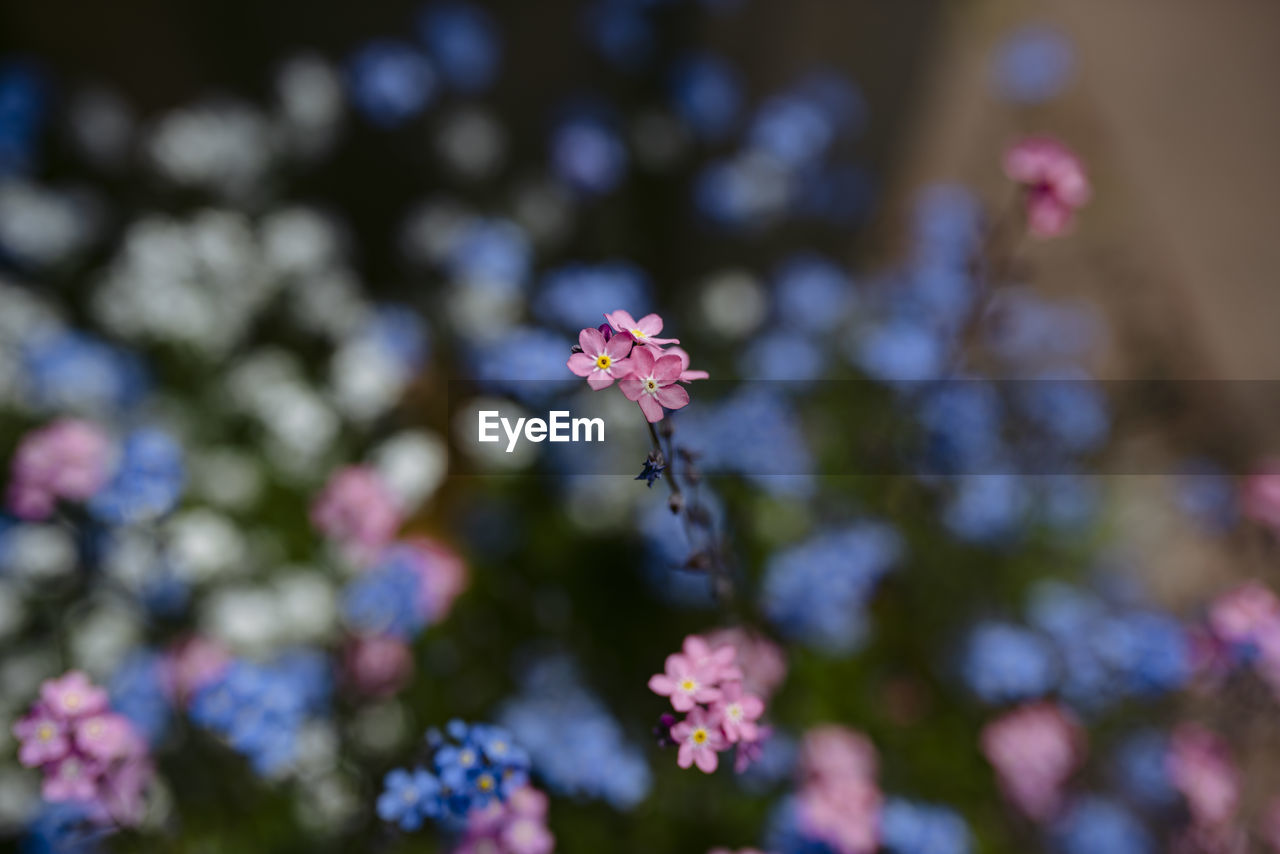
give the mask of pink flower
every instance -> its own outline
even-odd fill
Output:
[[[679,343],[678,339],[656,337],[663,329],[663,320],[658,314],[649,314],[637,321],[627,311],[619,310],[604,315],[609,324],[619,333],[628,334],[636,343],[659,350],[662,345],[675,344]]]
[[[71,671],[58,679],[48,680],[41,686],[40,695],[41,701],[48,713],[62,720],[70,720],[74,718],[94,715],[105,710],[107,706],[107,695],[104,690],[93,685],[82,671]]]
[[[797,819],[806,836],[823,842],[840,854],[870,854],[879,848],[879,815],[883,799],[876,783],[870,779],[851,778],[815,786],[808,786],[799,793],[797,800]]]
[[[550,854],[554,849],[554,837],[542,821],[530,818],[516,818],[503,829],[501,839],[507,851],[511,854]]]
[[[726,643],[711,644],[699,635],[687,635],[682,644],[682,651],[695,668],[701,672],[706,683],[715,685],[723,681],[742,680],[742,672],[735,662],[737,655],[735,647]]]
[[[1270,528],[1274,531],[1280,531],[1280,460],[1273,459],[1264,462],[1257,471],[1244,479],[1240,487],[1240,499],[1241,511],[1245,517]]]
[[[183,704],[202,687],[218,679],[232,660],[229,651],[218,642],[199,636],[193,636],[174,643],[166,653],[164,667],[164,686],[172,701]]]
[[[1166,764],[1172,784],[1184,795],[1193,823],[1208,828],[1226,826],[1233,820],[1239,803],[1240,793],[1240,777],[1230,759],[1227,745],[1219,736],[1196,724],[1182,724],[1173,732]]]
[[[698,667],[685,655],[674,653],[665,658],[664,674],[653,675],[647,684],[650,690],[659,695],[670,697],[674,710],[684,712],[693,709],[697,704],[715,702],[720,696],[720,691],[706,675],[704,670]]]
[[[680,358],[682,370],[678,380],[681,382],[687,382],[709,378],[709,372],[702,370],[691,370],[689,367],[691,360],[689,354],[683,348],[676,346],[672,346],[664,349],[662,352],[670,355],[676,355]]]
[[[356,555],[365,559],[371,558],[391,541],[403,520],[401,511],[393,494],[373,468],[366,466],[349,466],[336,471],[311,507],[311,520],[316,529],[352,549]]]
[[[1045,702],[1016,708],[988,724],[982,732],[981,743],[983,753],[996,770],[1001,788],[1010,802],[1031,819],[1041,821],[1052,817],[1061,806],[1063,785],[1084,758],[1083,734],[1078,725],[1056,704]]]
[[[759,735],[759,728],[756,722],[762,715],[764,710],[764,702],[758,697],[745,693],[741,682],[730,682],[722,685],[720,699],[713,705],[713,712],[719,715],[724,734],[729,743],[736,743],[740,741],[755,742]]]
[[[42,793],[44,799],[51,802],[72,801],[95,801],[98,793],[97,783],[103,769],[100,764],[75,756],[69,756],[48,769],[43,782]]]
[[[70,743],[64,723],[38,704],[33,711],[13,725],[12,732],[21,744],[18,755],[20,763],[27,767],[35,767],[61,759],[70,750]]]
[[[467,586],[468,574],[466,566],[459,554],[443,543],[424,536],[418,536],[393,544],[378,557],[379,562],[397,561],[409,566],[419,577],[417,609],[428,622],[436,622],[447,616],[455,600]]]
[[[363,694],[376,697],[384,697],[393,695],[406,685],[413,672],[413,657],[408,645],[396,638],[380,635],[372,637],[356,637],[349,644],[343,659],[345,676],[350,684]]]
[[[737,742],[735,751],[734,766],[735,773],[741,774],[763,757],[765,746],[772,734],[772,729],[767,726],[759,726],[757,730],[757,739],[748,741],[744,740]]]
[[[717,714],[698,707],[692,709],[687,717],[673,726],[671,730],[671,735],[674,741],[679,744],[677,763],[680,768],[686,769],[696,764],[698,769],[709,774],[715,771],[718,766],[718,751],[728,747],[721,730],[721,723]]]
[[[630,358],[632,374],[619,382],[619,387],[627,399],[638,402],[647,420],[652,423],[662,420],[664,416],[663,408],[680,409],[689,404],[689,395],[683,387],[677,385],[682,369],[681,359],[675,355],[663,355],[656,359],[648,348],[636,348]]]
[[[505,802],[493,801],[486,808],[472,810],[469,814],[462,844],[454,850],[454,854],[550,854],[554,849],[554,838],[545,823],[548,802],[546,795],[529,785],[513,791]]]
[[[144,794],[154,775],[154,767],[148,759],[136,757],[117,764],[109,769],[100,789],[100,797],[109,814],[115,823],[122,825],[136,825],[142,820],[144,811]]]
[[[1267,588],[1257,581],[1250,581],[1218,597],[1210,608],[1209,621],[1214,633],[1221,639],[1230,643],[1253,643],[1263,630],[1280,622],[1280,600]]]
[[[632,368],[631,362],[626,358],[631,351],[634,342],[627,336],[616,335],[607,339],[598,329],[586,328],[579,333],[579,342],[582,352],[572,354],[566,364],[574,374],[586,378],[592,390],[603,390],[615,381],[629,375]]]
[[[873,779],[877,773],[878,761],[874,746],[864,735],[841,726],[828,725],[815,728],[806,733],[801,745],[799,763],[802,775],[812,781],[822,782],[848,778]]]
[[[747,691],[767,700],[784,680],[787,672],[787,662],[779,646],[763,635],[749,632],[741,628],[734,627],[715,631],[708,635],[706,639],[709,645],[717,648],[727,644],[736,650],[736,661],[740,667],[743,686]]]
[[[84,501],[96,494],[106,482],[109,472],[111,445],[106,433],[97,425],[77,419],[61,419],[24,436],[12,463],[12,476],[7,499],[8,508],[18,517],[29,520],[41,520],[50,517],[58,499]]]
[[[112,713],[102,713],[76,721],[74,732],[74,738],[76,749],[87,757],[105,762],[123,758],[138,751],[139,746],[138,737],[129,721],[120,715]]]
[[[1004,155],[1004,170],[1008,178],[1026,187],[1026,212],[1029,231],[1037,237],[1053,237],[1064,233],[1070,226],[1075,210],[1087,202],[1090,196],[1090,186],[1080,159],[1061,143],[1053,139],[1042,137],[1033,137],[1022,140],[1010,147]]]

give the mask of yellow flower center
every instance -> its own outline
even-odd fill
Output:
[[[608,370],[612,364],[612,360],[609,355],[602,353],[596,359],[596,367],[601,370]]]
[[[743,712],[740,704],[734,703],[728,707],[727,712],[729,717],[734,720],[738,720],[742,718]]]
[[[482,791],[489,791],[493,789],[495,785],[494,779],[489,775],[485,774],[480,776],[477,780],[477,786]]]
[[[473,751],[469,750],[464,750],[458,755],[459,763],[465,767],[469,767],[475,763],[476,757]]]
[[[37,738],[41,741],[46,742],[51,740],[55,734],[55,730],[53,726],[49,724],[42,724],[37,730]]]
[[[66,695],[63,700],[64,707],[69,710],[76,710],[81,704],[81,699],[79,694],[73,692]]]
[[[685,678],[680,684],[681,691],[692,692],[697,688],[697,684],[693,679]]]
[[[708,738],[708,733],[705,728],[699,727],[693,731],[691,737],[693,742],[700,745],[706,742]]]
[[[629,331],[634,337],[642,339],[648,337],[645,333],[639,329],[634,328]]]

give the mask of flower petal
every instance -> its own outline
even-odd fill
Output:
[[[662,405],[656,400],[654,395],[641,393],[638,401],[641,409],[649,423],[655,423],[661,420],[665,417]]]
[[[677,381],[682,371],[681,363],[678,356],[667,354],[656,360],[653,371],[654,377],[663,385],[667,385]]]
[[[639,379],[631,378],[627,378],[619,381],[619,388],[627,399],[633,401],[637,400],[644,394],[643,385]]]
[[[566,364],[571,371],[578,376],[583,377],[587,377],[596,369],[595,360],[594,358],[584,353],[576,353],[570,356]]]
[[[584,353],[590,357],[594,358],[604,351],[605,345],[603,334],[597,329],[593,327],[589,327],[581,330],[579,334],[579,343]]]
[[[615,378],[608,372],[597,369],[588,377],[588,384],[592,390],[601,390],[608,387],[613,384]]]
[[[629,354],[634,342],[630,336],[626,335],[615,335],[605,343],[604,350],[614,362],[624,359]]]
[[[659,389],[655,395],[657,402],[669,409],[679,409],[687,406],[690,401],[687,390],[680,386],[676,385],[670,385]]]

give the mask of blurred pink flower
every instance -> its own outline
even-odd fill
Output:
[[[799,823],[806,836],[823,841],[838,854],[869,854],[879,848],[879,815],[883,799],[878,787],[873,780],[854,777],[806,787],[799,795],[797,801],[797,815]]]
[[[741,679],[746,690],[766,700],[770,697],[786,677],[787,667],[785,655],[780,647],[764,635],[753,633],[738,627],[715,630],[706,636],[707,643],[712,647],[731,646],[736,650],[736,659],[741,671]]]
[[[663,409],[680,409],[689,404],[689,393],[681,386],[677,385],[682,369],[680,357],[673,355],[662,355],[657,359],[648,348],[636,348],[629,359],[632,365],[631,375],[619,381],[619,387],[627,399],[638,402],[647,420],[652,424],[665,418]]]
[[[600,390],[612,385],[614,381],[630,374],[632,366],[627,357],[633,346],[632,338],[622,335],[615,335],[608,339],[597,329],[585,328],[579,333],[579,342],[582,352],[572,354],[566,364],[574,374],[587,378],[588,384],[593,390]]]
[[[439,622],[449,613],[456,598],[466,589],[469,579],[466,565],[459,554],[443,543],[425,536],[415,536],[396,546],[411,549],[415,552],[414,566],[420,577],[420,609],[430,622]]]
[[[105,769],[100,764],[79,756],[68,756],[48,768],[42,784],[42,796],[49,802],[75,801],[96,801],[98,793],[98,782]]]
[[[1280,532],[1280,460],[1272,459],[1263,462],[1256,471],[1245,478],[1240,485],[1239,494],[1241,511],[1245,517]]]
[[[1250,581],[1218,597],[1210,606],[1209,621],[1212,629],[1219,638],[1230,643],[1253,643],[1262,629],[1280,623],[1280,600],[1266,587],[1257,581]]]
[[[701,707],[694,707],[685,719],[675,724],[671,730],[672,739],[679,745],[677,760],[678,766],[686,769],[695,764],[699,770],[709,774],[715,771],[718,766],[718,752],[728,746],[721,730],[721,721],[718,715]]]
[[[354,465],[337,470],[311,507],[311,520],[316,529],[350,549],[356,557],[367,561],[389,543],[403,522],[402,513],[393,494],[373,468],[368,466]]]
[[[7,494],[7,506],[17,517],[33,521],[48,518],[53,512],[57,500],[85,501],[102,488],[110,473],[111,443],[105,432],[94,423],[75,419],[60,419],[29,433],[22,440],[12,461],[12,477]]]
[[[1009,801],[1032,820],[1041,821],[1051,818],[1061,807],[1063,786],[1072,773],[1078,768],[1084,756],[1084,733],[1067,711],[1053,703],[1043,702],[1017,708],[988,723],[982,732],[981,745],[983,753],[996,770],[1000,787]]]
[[[623,310],[618,310],[604,315],[609,324],[619,333],[628,334],[636,343],[657,349],[664,345],[679,343],[678,339],[656,337],[663,329],[663,319],[658,314],[649,314],[637,321],[627,312]]]
[[[764,713],[764,702],[758,697],[744,692],[742,682],[726,682],[721,688],[721,696],[713,706],[713,713],[719,716],[726,741],[731,744],[741,741],[755,742],[759,735],[759,728],[756,722]]]
[[[231,661],[230,652],[218,642],[195,634],[175,643],[166,651],[164,667],[164,683],[171,700],[178,704],[184,704],[197,690],[219,678]]]
[[[130,722],[120,715],[108,712],[95,715],[77,721],[74,728],[74,742],[78,751],[89,758],[105,762],[123,758],[138,752],[137,736]]]
[[[1021,140],[1007,149],[1004,158],[1004,171],[1010,179],[1024,186],[1027,221],[1029,232],[1038,237],[1053,237],[1062,234],[1070,227],[1075,210],[1087,202],[1090,196],[1090,186],[1082,164],[1078,157],[1064,145],[1056,140],[1044,137],[1032,137]]]
[[[732,645],[725,643],[717,643],[713,644],[701,636],[692,634],[687,636],[682,643],[682,652],[702,675],[703,681],[712,685],[716,685],[723,681],[742,680],[742,672],[735,662],[737,654],[736,650]]]
[[[353,637],[349,642],[343,658],[343,671],[347,681],[361,693],[373,697],[385,697],[393,695],[407,684],[413,672],[413,659],[411,650],[405,642],[396,638],[383,635],[370,637]]]
[[[529,785],[513,791],[505,802],[493,801],[485,808],[473,810],[468,816],[467,826],[460,845],[454,849],[454,854],[550,854],[554,849],[554,837],[545,824],[548,803],[546,795]]]
[[[80,717],[94,715],[106,709],[108,701],[106,691],[93,685],[83,671],[70,671],[60,678],[48,680],[41,685],[40,698],[44,708],[48,713],[63,720],[69,720]]]
[[[878,770],[878,760],[875,748],[866,736],[847,728],[835,725],[824,725],[812,729],[805,734],[799,753],[799,767],[801,775],[810,782],[821,783],[849,778],[874,779]]]
[[[12,728],[13,735],[20,743],[19,760],[22,765],[29,767],[35,767],[58,760],[67,754],[71,745],[66,726],[62,720],[54,716],[38,704],[29,714],[16,722]]]
[[[1193,824],[1206,828],[1225,827],[1233,821],[1240,799],[1240,776],[1230,758],[1228,745],[1221,737],[1197,724],[1185,723],[1178,726],[1172,735],[1166,765],[1172,784],[1184,796]]]
[[[715,685],[714,672],[709,679],[706,669],[696,666],[686,655],[674,653],[665,658],[664,673],[654,675],[648,682],[649,689],[658,695],[670,697],[673,708],[677,711],[686,712],[694,709],[697,704],[715,702],[720,696],[720,691]]]

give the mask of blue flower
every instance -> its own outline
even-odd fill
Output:
[[[649,278],[642,269],[626,261],[610,261],[597,264],[572,263],[548,271],[543,278],[535,309],[541,319],[574,331],[599,325],[603,314],[625,306],[636,318],[648,313],[652,298]]]
[[[425,626],[426,618],[420,606],[421,583],[420,576],[412,567],[393,561],[373,567],[348,584],[342,598],[342,611],[344,618],[353,631],[365,635],[385,635],[409,640]]]
[[[1074,69],[1075,59],[1072,43],[1066,35],[1049,26],[1034,24],[1019,28],[999,45],[993,58],[992,69],[992,83],[997,93],[1011,101],[1032,104],[1048,100],[1061,92],[1069,81]]]
[[[46,410],[66,410],[108,413],[124,410],[137,404],[147,391],[149,381],[141,360],[136,355],[108,344],[90,335],[67,330],[33,336],[22,345],[22,385],[24,395],[35,407]]]
[[[552,132],[551,147],[551,162],[554,170],[561,180],[574,189],[588,196],[604,195],[614,190],[626,176],[628,165],[628,153],[620,137],[611,125],[593,111],[576,111],[559,122]]]
[[[1170,779],[1168,769],[1169,737],[1159,730],[1145,729],[1128,736],[1114,751],[1112,765],[1113,774],[1121,791],[1135,802],[1144,806],[1154,808],[1164,808],[1177,804],[1179,796]]]
[[[803,543],[775,554],[766,562],[760,605],[782,634],[830,653],[847,654],[860,647],[866,634],[866,606],[879,581],[901,558],[903,548],[900,536],[891,528],[881,523],[865,522],[840,530],[821,534]]]
[[[985,622],[974,629],[967,642],[961,666],[962,675],[970,690],[988,704],[1010,703],[1042,696],[1052,690],[1056,683],[1057,671],[1053,648],[1042,636],[1030,631],[1007,623]]]
[[[944,521],[948,529],[960,539],[992,545],[1006,542],[1018,534],[1030,508],[1031,497],[1027,478],[1021,475],[1003,474],[972,474],[956,479],[956,488],[944,512]]]
[[[742,84],[736,71],[722,58],[706,53],[686,57],[677,62],[672,72],[670,87],[672,103],[675,111],[698,136],[710,140],[721,140],[733,130],[740,114],[743,99]]]
[[[154,651],[140,649],[130,654],[117,668],[108,685],[112,708],[130,720],[141,735],[153,744],[157,743],[167,731],[171,717],[171,708],[165,686],[165,658]]]
[[[773,275],[773,287],[780,321],[801,331],[817,333],[829,333],[837,329],[846,319],[856,300],[853,282],[845,271],[831,260],[813,253],[802,253],[791,256],[778,266]]]
[[[1146,829],[1130,812],[1111,800],[1096,796],[1086,796],[1071,806],[1066,814],[1056,823],[1052,835],[1056,850],[1064,854],[1148,854],[1155,850],[1152,840]]]
[[[426,57],[411,44],[392,40],[379,40],[367,44],[358,50],[348,63],[348,79],[352,98],[357,109],[376,125],[388,129],[400,126],[425,110],[434,94],[436,83],[436,75]]]
[[[507,393],[527,401],[539,400],[573,385],[577,380],[564,368],[573,344],[568,339],[558,334],[534,327],[514,327],[498,340],[478,344],[473,350],[471,363],[474,378],[492,390]],[[519,353],[521,358],[513,359],[512,353]]]
[[[159,429],[141,428],[129,433],[122,445],[118,466],[106,486],[89,500],[88,508],[96,518],[111,525],[153,520],[166,514],[176,507],[184,488],[186,475],[181,447],[172,437]]]
[[[467,286],[488,288],[503,294],[517,293],[526,284],[532,264],[532,249],[524,229],[511,220],[499,218],[477,218],[466,223],[450,248],[445,262],[448,274],[458,282]]]
[[[384,777],[384,790],[378,797],[376,807],[379,819],[396,824],[403,830],[410,831],[419,829],[427,818],[437,818],[442,812],[440,783],[436,778],[421,768],[416,768],[412,772],[395,768]]]
[[[943,375],[951,347],[950,341],[932,329],[913,321],[895,319],[882,322],[871,327],[852,343],[851,356],[854,363],[873,378],[888,382],[933,379]]]
[[[488,11],[475,4],[458,0],[444,0],[432,3],[425,8],[420,19],[419,31],[446,82],[462,92],[477,92],[489,88],[497,77],[501,56],[501,47],[496,26]]]
[[[744,377],[754,380],[790,382],[794,387],[822,378],[827,368],[827,357],[811,338],[798,332],[775,331],[754,337],[740,358],[740,371]]]
[[[749,138],[753,147],[774,157],[789,167],[796,168],[809,164],[824,155],[835,139],[835,127],[819,106],[806,99],[790,96],[776,96],[764,102],[758,110],[749,131]]]
[[[655,49],[656,36],[653,24],[641,5],[631,0],[596,0],[583,10],[582,27],[588,42],[604,58],[621,69],[631,71],[644,66],[651,58]]]
[[[892,854],[968,854],[971,850],[971,837],[965,821],[954,811],[945,807],[913,802],[898,798],[891,798],[883,805],[880,817],[881,844]]]
[[[0,178],[30,171],[37,154],[39,137],[48,109],[49,95],[47,79],[38,66],[30,62],[10,59],[0,62]]]

